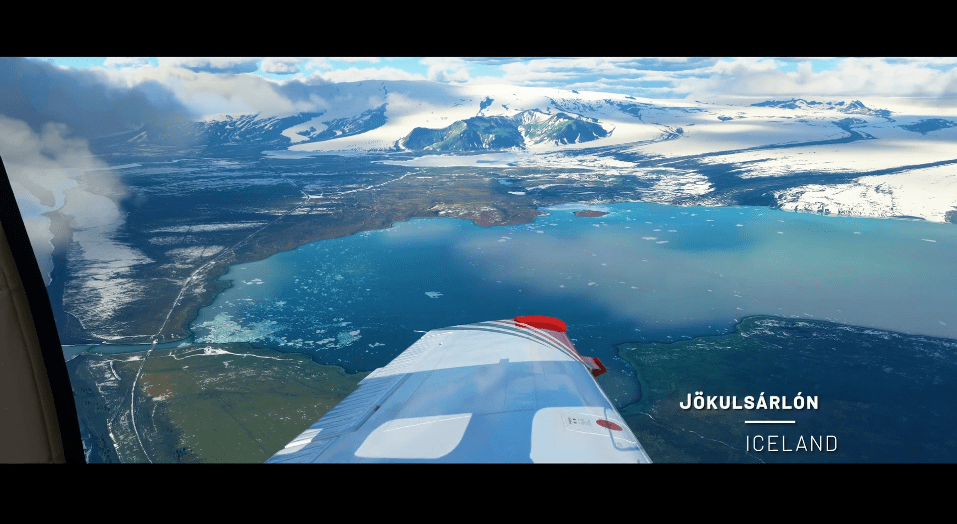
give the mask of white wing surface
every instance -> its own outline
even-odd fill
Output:
[[[550,317],[518,317],[513,320],[490,321],[430,331],[386,366],[375,370],[360,383],[358,389],[266,462],[273,463],[314,462],[652,462],[593,377],[605,371],[600,361],[579,355],[565,334],[565,323]]]

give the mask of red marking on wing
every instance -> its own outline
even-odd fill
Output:
[[[598,425],[614,431],[622,431],[622,427],[618,425],[613,422],[603,419],[598,419],[596,422]]]
[[[547,329],[561,333],[565,333],[567,330],[567,325],[561,320],[553,317],[543,316],[521,316],[513,318],[515,322],[526,324],[539,329]]]

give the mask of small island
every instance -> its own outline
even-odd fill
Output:
[[[579,217],[600,217],[608,214],[607,212],[591,210],[584,210],[580,211],[576,211],[574,214]]]

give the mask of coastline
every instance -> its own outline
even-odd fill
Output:
[[[539,216],[547,216],[548,212],[541,209],[574,206],[583,202],[565,202],[534,207],[518,206],[514,208],[496,209],[497,213],[450,214],[434,208],[424,211],[410,213],[395,219],[368,220],[364,222],[344,224],[327,228],[308,228],[301,222],[282,228],[282,234],[260,235],[266,241],[255,243],[254,249],[247,249],[215,263],[198,283],[203,291],[198,294],[185,297],[175,308],[161,334],[156,338],[160,347],[189,341],[194,335],[189,329],[189,325],[197,318],[201,309],[212,304],[221,293],[231,287],[231,280],[220,280],[228,271],[230,266],[260,261],[280,253],[289,252],[313,242],[348,237],[368,231],[390,229],[396,224],[416,218],[453,218],[465,220],[484,228],[532,223]],[[89,339],[71,340],[72,345],[119,346],[141,345],[147,349],[155,337],[147,335],[138,335],[97,342]],[[831,218],[889,219],[909,222],[936,223],[930,221],[914,219],[910,217],[861,217],[779,209],[767,206],[732,205],[728,206],[705,206],[724,208],[756,207]],[[624,201],[615,203],[641,203],[667,205],[683,208],[702,207],[698,205],[687,206],[639,201]],[[732,333],[742,320],[729,327]],[[607,215],[606,211],[594,211],[601,216]],[[598,206],[610,204],[605,201]],[[580,216],[581,210],[574,215]],[[588,212],[586,203],[583,207]],[[957,210],[954,215],[957,220]]]

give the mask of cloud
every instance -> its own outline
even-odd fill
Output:
[[[327,70],[332,69],[332,65],[329,62],[327,58],[323,57],[313,57],[307,59],[303,69],[309,70],[318,69],[323,70]]]
[[[137,89],[146,82],[153,82],[166,88],[177,102],[185,107],[192,119],[204,119],[226,114],[239,115],[284,116],[300,112],[316,110],[318,101],[308,94],[290,97],[288,92],[296,89],[283,87],[289,82],[272,81],[256,75],[198,72],[180,68],[160,66],[156,68],[145,68],[128,77],[128,82]],[[300,84],[296,79],[290,82]]]
[[[54,268],[53,253],[59,250],[69,258],[71,276],[64,288],[64,309],[75,317],[96,336],[110,337],[110,332],[99,333],[96,327],[124,319],[118,317],[123,306],[143,295],[145,283],[131,277],[132,266],[152,262],[145,254],[118,239],[125,226],[125,215],[119,206],[129,192],[116,173],[94,155],[86,138],[123,130],[141,124],[168,125],[187,112],[166,88],[149,79],[132,88],[112,80],[107,71],[77,71],[35,61],[0,59],[0,150],[38,265],[48,285]],[[118,70],[112,70],[114,79],[129,78]]]
[[[447,83],[454,82],[467,82],[470,78],[468,70],[469,63],[460,58],[448,58],[430,57],[420,61],[421,64],[428,66],[427,76],[429,80]]]
[[[46,122],[38,134],[26,122],[0,115],[0,152],[39,266],[48,285],[53,267],[52,255],[54,248],[51,221],[44,213],[60,209],[73,217],[68,226],[74,229],[82,229],[98,225],[105,217],[112,221],[121,220],[121,215],[113,199],[123,199],[127,191],[105,164],[94,157],[84,139],[70,137],[71,133],[65,124]],[[78,177],[85,171],[95,172],[99,195],[92,194],[86,187],[78,187]],[[70,193],[69,209],[63,210],[68,192]],[[95,200],[97,205],[89,205]]]
[[[256,72],[259,68],[260,57],[162,57],[157,59],[161,66],[180,67],[196,72],[219,73],[233,73],[235,74]]]
[[[819,60],[833,60],[838,57],[774,57],[775,60],[786,62],[805,62]]]
[[[333,61],[339,61],[349,63],[380,63],[380,57],[328,57],[328,60]]]
[[[264,72],[274,74],[294,74],[300,72],[299,64],[300,58],[290,57],[279,58],[275,57],[267,57],[261,62],[260,69]]]
[[[470,79],[469,83],[502,83],[527,86],[610,92],[641,96],[711,100],[746,97],[802,97],[821,96],[847,98],[890,96],[954,97],[957,82],[956,59],[952,57],[936,58],[838,58],[824,57],[738,58],[732,59],[671,57],[667,58],[593,57],[571,58],[476,58],[461,59],[471,64],[496,65],[504,72],[502,78],[484,77]],[[430,70],[430,79],[442,80],[439,67],[436,63]],[[784,62],[798,63],[792,71],[781,71],[778,65]],[[816,72],[812,66],[815,61],[826,61],[826,67]]]
[[[313,74],[310,79],[319,79],[326,82],[332,82],[336,83],[345,82],[354,82],[372,80],[410,80],[417,81],[426,80],[426,78],[420,75],[411,73],[401,69],[389,67],[375,68],[365,68],[361,69],[354,67],[341,70],[319,71]]]
[[[696,98],[735,97],[809,97],[813,96],[851,98],[876,97],[950,97],[957,96],[954,86],[957,72],[947,61],[885,59],[879,58],[847,58],[839,60],[834,68],[814,72],[808,62],[801,62],[794,71],[784,72],[777,69],[771,59],[740,59],[729,61],[719,61],[702,75],[680,79],[675,84],[678,89],[683,89]]]
[[[462,60],[471,63],[485,65],[502,65],[510,63],[527,63],[528,61],[545,57],[463,57]]]
[[[136,128],[147,122],[171,124],[187,116],[188,110],[162,82],[165,78],[153,72],[156,68],[147,68],[116,70],[76,70],[58,67],[45,62],[19,58],[0,58],[0,115],[26,122],[35,133],[39,133],[47,122],[64,123],[73,135],[87,139]],[[137,76],[142,80],[128,83],[128,79]]]
[[[76,248],[70,250],[71,263],[79,268],[71,285],[85,298],[80,302],[98,305],[87,315],[74,311],[83,322],[103,318],[125,300],[135,296],[136,283],[125,277],[133,265],[148,262],[148,257],[114,239],[124,225],[124,215],[118,206],[128,193],[117,175],[103,162],[97,159],[90,147],[91,139],[133,129],[146,124],[157,127],[182,125],[190,114],[173,87],[185,76],[200,75],[184,69],[164,67],[76,70],[34,60],[2,58],[0,62],[0,150],[39,265],[49,284],[55,239],[71,238]],[[55,210],[64,220],[50,220]],[[188,81],[181,89],[189,91]],[[54,230],[65,226],[69,231]]]
[[[103,66],[109,68],[125,68],[129,67],[134,68],[142,67],[150,65],[149,59],[145,57],[107,57],[104,61]]]
[[[662,94],[673,97],[681,94],[681,86],[676,82],[681,78],[698,75],[719,61],[714,58],[674,58],[585,57],[581,58],[548,58],[523,61],[501,61],[500,68],[504,73],[501,82],[536,87],[615,92],[623,94],[646,96],[650,94]]]

